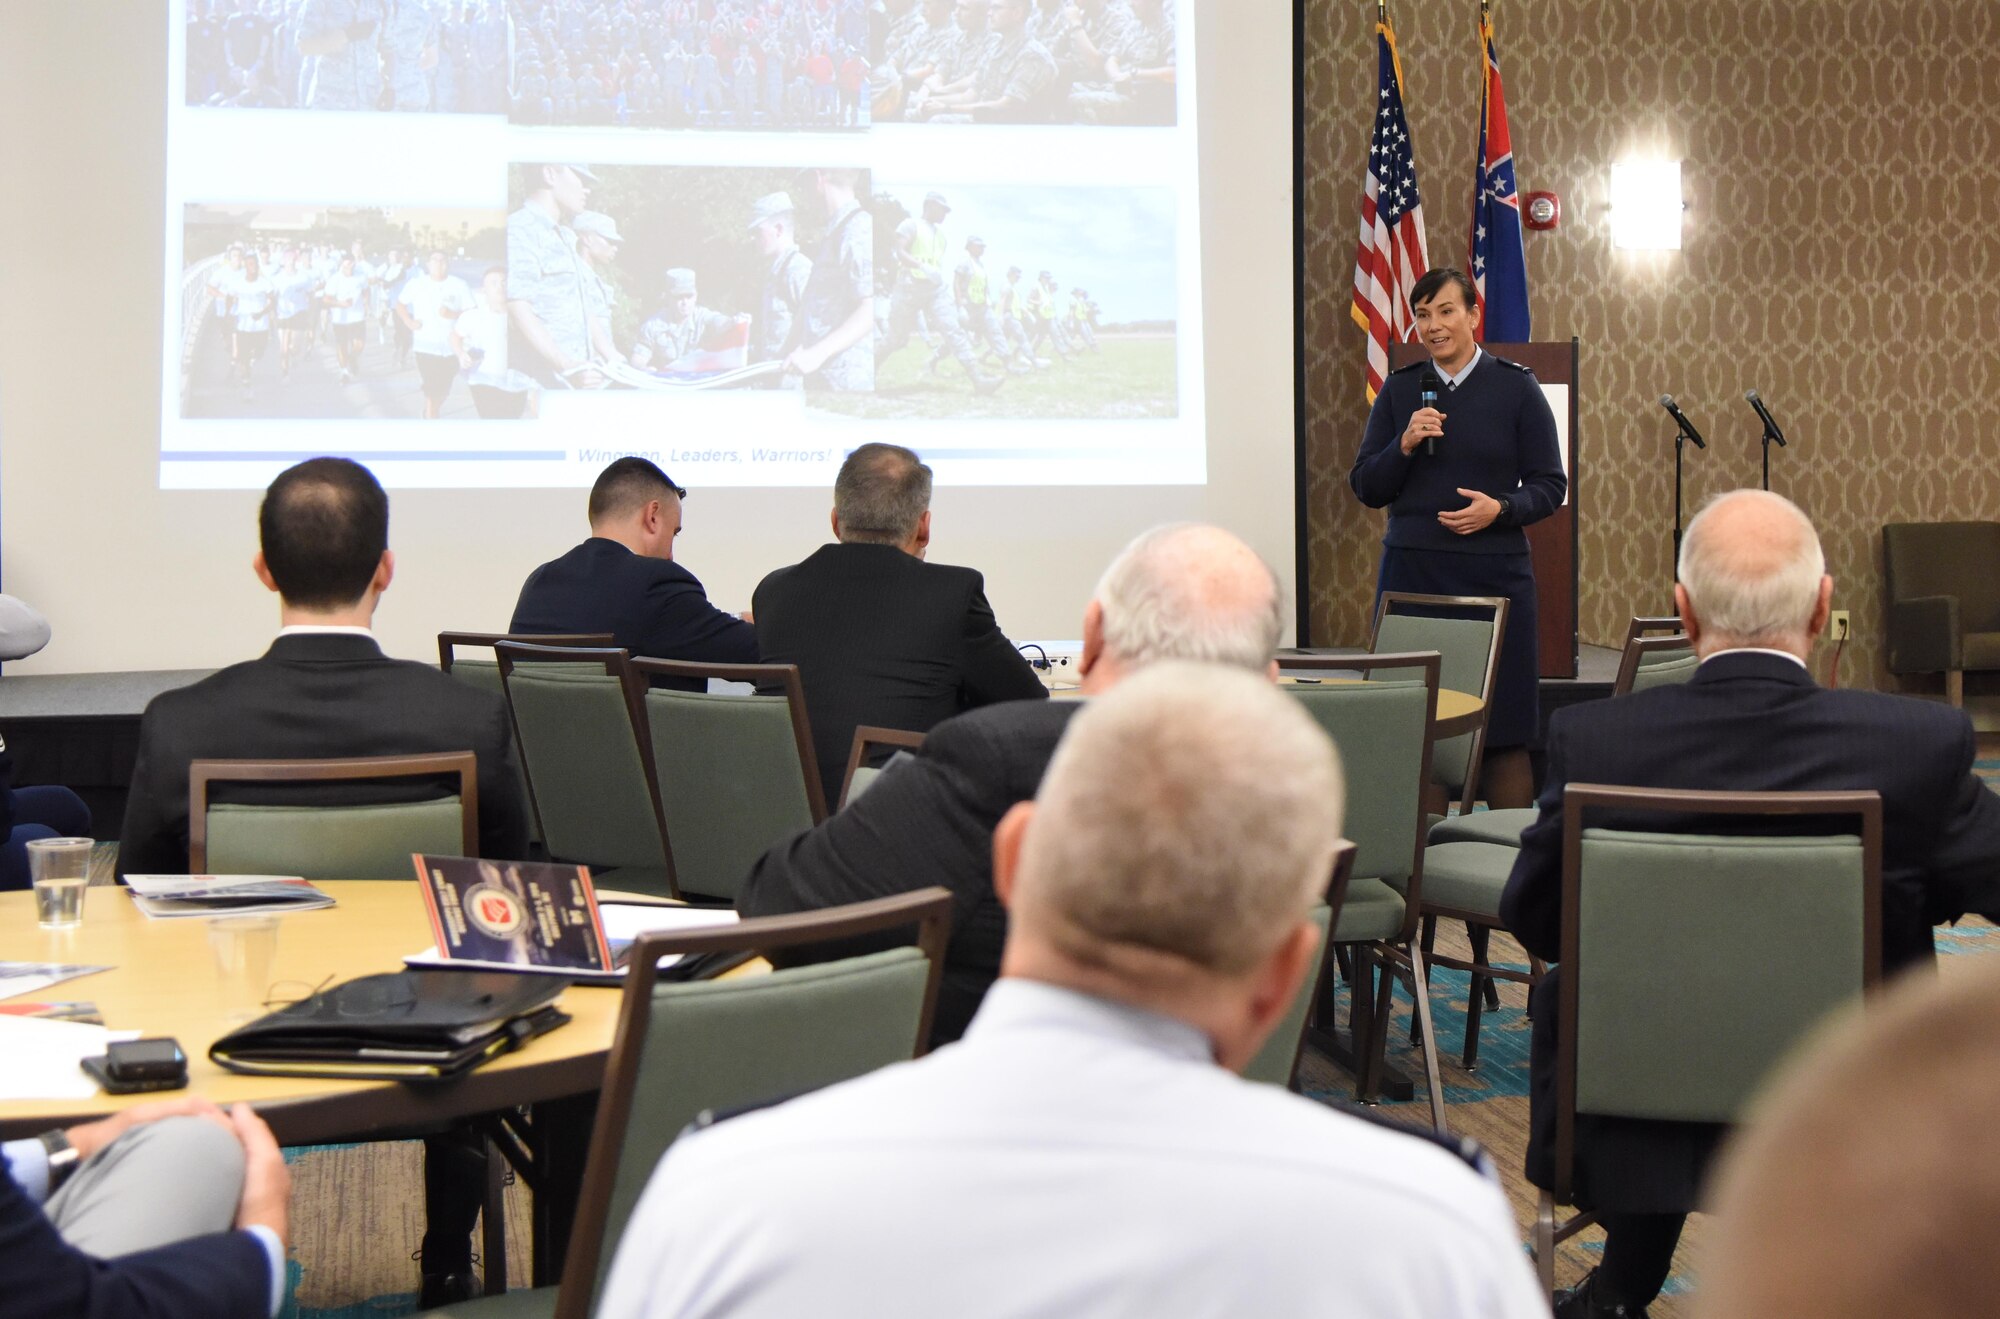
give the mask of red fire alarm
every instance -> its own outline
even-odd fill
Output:
[[[1525,204],[1523,213],[1526,227],[1532,230],[1551,230],[1557,227],[1560,217],[1560,200],[1556,193],[1545,191],[1535,191],[1524,195]]]

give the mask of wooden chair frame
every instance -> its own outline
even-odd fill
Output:
[[[1575,1148],[1579,990],[1581,847],[1585,812],[1598,809],[1683,815],[1852,816],[1860,820],[1863,857],[1863,994],[1873,994],[1882,981],[1882,802],[1876,791],[1742,792],[1653,789],[1574,783],[1564,789],[1560,963],[1566,970],[1559,984],[1557,1011],[1555,1187],[1540,1193],[1533,1242],[1537,1270],[1546,1295],[1554,1295],[1554,1247],[1596,1221],[1595,1211],[1583,1211],[1558,1224],[1556,1207],[1572,1203]]]
[[[761,689],[782,688],[788,707],[813,822],[816,826],[826,818],[827,810],[813,746],[809,717],[797,666],[789,664],[730,664],[636,658],[631,661],[632,669],[644,679],[656,676],[688,680],[716,680],[751,684]]]
[[[1369,650],[1375,652],[1383,621],[1393,605],[1407,605],[1469,609],[1489,608],[1493,610],[1493,631],[1479,695],[1482,705],[1476,728],[1469,734],[1473,739],[1459,799],[1460,813],[1469,813],[1477,799],[1494,684],[1507,625],[1510,603],[1505,597],[1435,595],[1392,591],[1380,593],[1371,627]]]
[[[196,759],[189,765],[189,873],[207,873],[207,816],[210,783],[243,782],[316,784],[367,780],[458,777],[463,855],[474,858],[479,854],[477,769],[475,752],[469,751],[358,758],[231,760]]]
[[[1678,615],[1660,616],[1634,616],[1629,622],[1624,640],[1628,644],[1643,637],[1658,634],[1680,634],[1684,632],[1684,625]]]
[[[501,641],[494,644],[509,715],[540,838],[547,839],[534,780],[520,736],[511,683],[513,669],[520,664],[592,664],[600,666],[606,674],[619,680],[633,737],[645,777],[648,801],[660,841],[669,897],[677,899],[681,896],[674,865],[671,843],[661,805],[658,780],[643,703],[646,686],[633,669],[629,654],[620,647],[568,647]]]
[[[872,748],[891,747],[915,751],[923,746],[926,734],[918,732],[867,725],[861,725],[856,728],[842,782],[840,797],[835,809],[844,808],[851,794],[854,778],[858,769],[862,767]]]
[[[1330,655],[1287,655],[1279,662],[1289,671],[1362,672],[1405,669],[1418,671],[1429,692],[1417,780],[1410,878],[1406,890],[1403,928],[1389,940],[1357,942],[1351,984],[1350,1027],[1354,1040],[1352,1055],[1358,1101],[1371,1102],[1381,1086],[1394,981],[1401,978],[1410,984],[1426,1071],[1433,1128],[1446,1131],[1443,1098],[1425,969],[1415,949],[1422,898],[1422,860],[1428,820],[1421,800],[1429,779],[1436,725],[1441,657],[1436,651]],[[1315,1023],[1314,1029],[1322,1048],[1338,1057],[1346,1051],[1334,1034],[1331,1019]],[[1323,984],[1315,1012],[1331,1014],[1329,984]],[[1329,927],[1328,945],[1332,948],[1334,927]]]
[[[1631,694],[1639,670],[1644,666],[1645,656],[1667,652],[1691,649],[1691,644],[1683,632],[1670,635],[1630,637],[1626,642],[1611,693],[1613,697]]]
[[[574,633],[556,634],[502,633],[459,631],[443,631],[438,634],[439,669],[449,674],[455,659],[455,650],[459,647],[490,649],[502,642],[555,646],[606,648],[615,644],[611,633]]]
[[[666,955],[745,952],[762,955],[778,949],[840,940],[915,925],[918,929],[917,945],[930,962],[924,1004],[914,1043],[917,1057],[925,1053],[935,1009],[951,918],[951,895],[945,888],[933,886],[905,894],[821,911],[742,921],[730,926],[640,935],[631,950],[616,1030],[609,1054],[555,1312],[556,1319],[589,1319],[611,1200],[636,1091],[642,1053],[650,1023],[659,959]]]

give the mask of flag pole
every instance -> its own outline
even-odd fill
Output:
[[[1378,24],[1386,26],[1388,22],[1386,7],[1386,0],[1378,0]]]

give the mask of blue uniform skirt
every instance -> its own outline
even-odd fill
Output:
[[[1537,596],[1530,555],[1457,553],[1384,546],[1378,578],[1377,593],[1389,591],[1444,595],[1503,596],[1510,604],[1491,706],[1486,744],[1487,751],[1527,746],[1539,733]],[[1446,617],[1454,611],[1439,610]]]

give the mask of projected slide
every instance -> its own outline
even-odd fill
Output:
[[[650,455],[686,484],[822,485],[854,445],[876,438],[910,445],[958,484],[1200,484],[1206,477],[1194,68],[1175,40],[1193,0],[205,0],[176,0],[171,48],[160,481],[170,488],[255,487],[297,457],[339,452],[366,461],[393,486],[582,486],[619,453]]]

